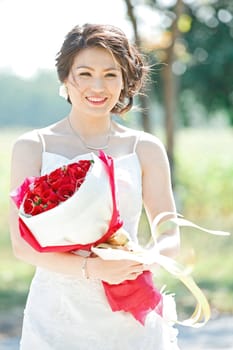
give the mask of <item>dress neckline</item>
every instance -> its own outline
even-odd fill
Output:
[[[69,161],[74,161],[79,158],[85,157],[90,155],[94,153],[92,152],[88,152],[83,154],[77,155],[71,158],[68,157],[64,155],[57,153],[53,152],[43,151],[42,154],[48,154],[57,156],[65,159]],[[111,157],[116,161],[130,157],[136,157],[140,165],[140,161],[136,152],[135,151],[118,157]]]

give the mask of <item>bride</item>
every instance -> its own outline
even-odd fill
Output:
[[[62,85],[62,94],[71,105],[70,113],[54,124],[24,134],[16,140],[12,154],[11,179],[11,189],[18,187],[26,177],[45,174],[59,167],[85,158],[89,159],[91,154],[103,150],[114,159],[118,205],[124,227],[129,233],[132,240],[137,242],[137,231],[143,205],[150,223],[161,212],[175,212],[175,205],[171,186],[169,165],[164,147],[156,137],[144,132],[128,128],[112,120],[112,115],[122,115],[130,110],[133,104],[133,98],[143,86],[149,70],[137,48],[131,44],[121,30],[111,25],[87,25],[74,27],[67,35],[56,59],[57,72]],[[177,332],[171,321],[175,311],[175,304],[171,296],[163,295],[163,317],[153,310],[146,317],[145,325],[140,324],[131,314],[121,311],[113,312],[108,304],[101,281],[111,284],[118,284],[126,280],[133,280],[152,267],[129,260],[104,260],[99,257],[86,257],[69,253],[38,253],[21,238],[18,226],[18,211],[12,203],[10,210],[10,226],[12,245],[16,257],[36,267],[36,271],[31,284],[25,309],[20,350],[36,350],[98,350],[177,350]],[[158,241],[159,252],[168,256],[174,256],[179,250],[179,232],[176,230],[167,232]]]

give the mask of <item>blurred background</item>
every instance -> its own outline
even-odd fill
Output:
[[[55,58],[66,34],[75,24],[94,23],[114,24],[122,29],[132,41],[138,45],[153,67],[150,80],[145,88],[146,95],[139,95],[134,104],[141,107],[141,111],[134,109],[121,121],[126,125],[149,132],[158,136],[166,146],[171,167],[173,185],[178,211],[187,218],[204,227],[233,232],[233,12],[233,1],[219,0],[91,0],[80,1],[76,0],[0,0],[0,194],[0,337],[19,334],[22,311],[34,268],[15,259],[11,250],[8,225],[9,179],[11,150],[14,142],[19,135],[29,129],[45,126],[62,118],[69,112],[69,104],[58,95],[59,84],[55,68]],[[212,236],[196,230],[181,229],[182,247],[180,260],[192,269],[193,276],[208,298],[214,315],[233,315],[233,280],[232,276],[233,258],[233,238]],[[161,271],[156,278],[159,285],[166,284],[169,291],[176,293],[178,312],[181,318],[192,312],[194,301],[187,290],[176,280]],[[140,225],[140,237],[143,244],[149,237],[148,225],[143,213]],[[13,320],[18,322],[14,329],[10,326]]]

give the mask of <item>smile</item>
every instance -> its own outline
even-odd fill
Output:
[[[105,103],[107,99],[106,97],[86,97],[87,101],[91,103],[92,104],[97,105],[101,105]]]

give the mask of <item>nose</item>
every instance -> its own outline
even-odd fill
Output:
[[[102,78],[94,78],[92,84],[92,86],[93,90],[98,91],[102,91],[104,88],[104,82]]]

